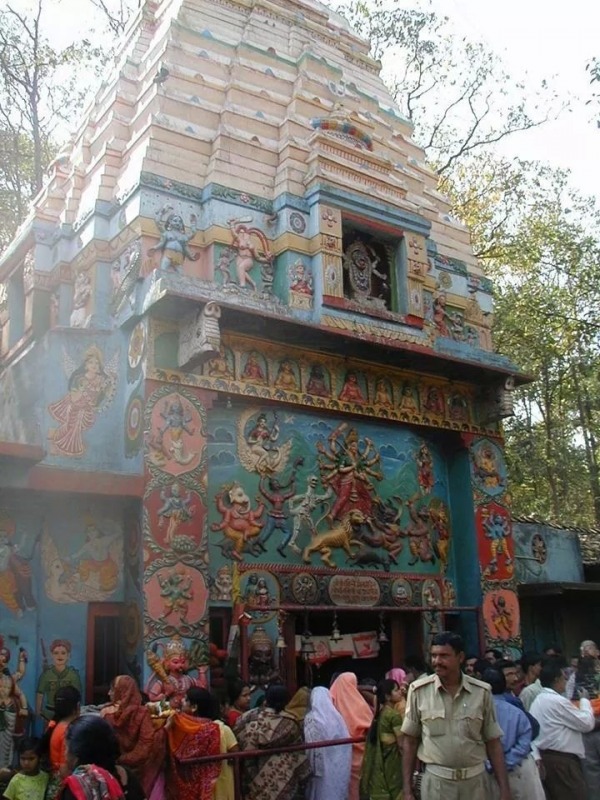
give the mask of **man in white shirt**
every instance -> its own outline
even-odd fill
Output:
[[[585,753],[582,734],[590,731],[595,727],[594,715],[589,700],[582,696],[579,709],[565,697],[566,681],[565,672],[558,659],[551,659],[543,666],[540,676],[542,691],[535,699],[529,711],[540,723],[540,733],[535,743],[540,753],[545,771],[544,783],[548,800],[569,800],[586,797],[587,790],[583,772],[582,763]]]

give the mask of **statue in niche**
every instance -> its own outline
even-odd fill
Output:
[[[376,383],[376,389],[374,401],[376,405],[379,405],[390,408],[392,405],[392,398],[389,383],[385,378],[379,378]]]
[[[211,358],[207,363],[206,369],[209,376],[219,378],[234,378],[233,371],[227,356],[227,350],[222,343],[219,348],[219,353]]]
[[[255,685],[263,688],[272,683],[279,681],[280,677],[278,672],[274,666],[274,647],[272,642],[265,630],[262,626],[257,626],[250,638],[249,647],[250,652],[248,665],[250,682]]]
[[[386,309],[385,295],[389,292],[388,277],[385,273],[378,270],[380,260],[374,250],[361,240],[357,239],[345,249],[343,257],[343,266],[348,276],[350,291],[350,298],[360,304]],[[383,295],[375,296],[374,278],[379,279]]]
[[[426,505],[421,505],[418,511],[413,501],[408,501],[407,504],[410,520],[406,532],[409,538],[409,549],[412,557],[408,564],[413,567],[419,560],[423,563],[435,563],[435,557],[432,546],[430,524],[431,519],[430,512]]]
[[[187,258],[192,261],[196,261],[200,257],[189,250],[188,244],[193,238],[197,231],[197,218],[195,214],[190,215],[190,228],[187,232],[182,216],[174,213],[172,206],[166,205],[157,212],[155,219],[155,223],[161,235],[158,245],[149,249],[148,253],[161,252],[160,269],[167,269],[171,268],[177,272]]]
[[[28,716],[28,702],[18,683],[24,676],[26,671],[27,657],[26,651],[20,647],[19,652],[17,670],[11,674],[9,667],[11,656],[10,650],[4,646],[4,639],[0,635],[0,770],[12,767],[14,752],[14,736],[23,732]]]
[[[288,359],[284,359],[280,364],[276,378],[274,383],[275,387],[288,391],[298,391],[298,381],[294,369],[294,365],[292,361]]]
[[[347,402],[365,403],[366,399],[358,379],[358,375],[355,371],[349,370],[346,374],[344,385],[338,397],[339,400]]]
[[[328,380],[324,368],[319,364],[312,365],[306,389],[307,393],[320,397],[327,398],[330,396],[330,390],[328,384]]]
[[[87,305],[92,293],[92,284],[90,276],[88,272],[82,271],[76,275],[74,286],[73,305],[73,310],[70,317],[70,323],[71,327],[86,327],[90,318],[87,312]]]
[[[274,276],[273,271],[273,263],[274,257],[269,248],[269,244],[263,232],[259,228],[249,227],[247,223],[251,222],[253,218],[231,218],[228,222],[233,237],[231,248],[235,253],[235,261],[237,276],[237,282],[240,288],[245,288],[247,283],[253,291],[257,291],[257,284],[250,274],[256,262],[261,266],[261,276],[264,292],[271,293]],[[254,246],[253,237],[257,239],[260,246]]]

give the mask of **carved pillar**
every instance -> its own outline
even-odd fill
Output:
[[[507,472],[502,444],[497,440],[467,434],[462,438],[468,449],[478,554],[481,578],[483,623],[486,646],[521,651],[521,641],[519,605],[514,574],[514,550],[510,501],[507,484]]]
[[[343,285],[342,240],[342,219],[340,210],[329,206],[319,205],[317,211],[319,218],[319,234],[318,251],[322,269],[323,281],[323,292],[324,298],[330,297],[343,298],[344,294]]]
[[[190,670],[182,678],[183,684],[195,682],[206,686],[209,654],[208,603],[209,598],[207,525],[206,396],[201,391],[150,382],[146,386],[145,435],[145,474],[146,482],[143,504],[144,573],[142,590],[144,605],[144,642],[149,664],[156,673],[153,677],[147,670],[149,695],[156,697],[161,679],[157,660],[179,648],[185,650]]]

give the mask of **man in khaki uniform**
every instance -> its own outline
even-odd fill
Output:
[[[502,731],[497,722],[489,685],[462,673],[461,666],[464,659],[464,645],[461,637],[451,632],[442,632],[432,639],[431,659],[435,674],[421,678],[410,685],[405,718],[402,726],[403,740],[403,800],[414,800],[412,781],[417,756],[426,765],[421,788],[422,800],[486,800],[485,759],[489,757],[500,791],[500,800],[511,800],[501,739]]]

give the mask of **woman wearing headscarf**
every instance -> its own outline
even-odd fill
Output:
[[[400,690],[400,699],[395,705],[396,710],[401,714],[402,718],[404,718],[406,707],[406,703],[408,684],[406,672],[401,668],[396,667],[388,671],[385,676],[386,679],[395,681],[398,685]]]
[[[307,800],[347,800],[352,757],[352,745],[339,745],[320,749],[314,749],[307,751],[312,776],[309,782]],[[329,691],[324,687],[315,687],[310,696],[310,707],[304,721],[304,736],[307,743],[349,738],[348,729],[344,720],[333,704]]]
[[[219,755],[222,751],[222,729],[213,719],[215,705],[212,696],[208,690],[194,686],[188,689],[181,710],[170,717],[166,725],[169,757],[166,777],[167,797],[173,800],[212,800],[217,782],[221,774],[222,764],[220,760],[194,763],[187,760]]]
[[[293,716],[296,721],[302,725],[308,710],[310,695],[310,689],[307,687],[301,687],[293,696],[292,698],[285,708],[285,711],[292,716]]]
[[[369,706],[359,692],[356,675],[352,673],[346,672],[338,676],[330,688],[330,694],[334,705],[344,719],[351,738],[365,737],[370,728],[373,718],[373,714]],[[365,743],[352,744],[352,753],[351,776],[348,796],[348,800],[359,800],[359,791],[360,775],[365,747]]]
[[[132,771],[140,782],[147,797],[149,797],[162,769],[166,751],[164,730],[155,728],[149,711],[142,703],[142,696],[135,681],[131,676],[121,675],[115,678],[110,693],[111,703],[100,713],[113,728],[120,748],[118,763]]]
[[[402,796],[402,777],[401,734],[402,718],[395,706],[401,696],[399,684],[394,680],[385,679],[378,684],[376,713],[367,738],[365,754],[361,771],[360,796],[362,800],[399,800]]]
[[[96,715],[87,714],[76,719],[69,725],[66,735],[67,762],[72,773],[64,780],[60,796],[61,800],[145,800],[144,792],[135,775],[116,763],[119,752],[119,747],[114,730],[107,721]]]
[[[243,773],[244,797],[248,800],[294,800],[304,797],[303,786],[310,775],[307,756],[300,750],[295,752],[276,753],[246,760]],[[284,709],[290,700],[288,691],[284,686],[274,685],[267,689],[264,708],[248,712],[238,722],[234,730],[241,750],[268,750],[303,743],[302,725]]]
[[[70,723],[79,716],[81,696],[79,690],[72,686],[64,686],[57,689],[54,699],[54,718],[49,722],[48,727],[40,743],[40,754],[48,760],[50,776],[45,794],[46,800],[54,800],[60,789],[64,777],[68,774],[66,744],[66,733]]]

